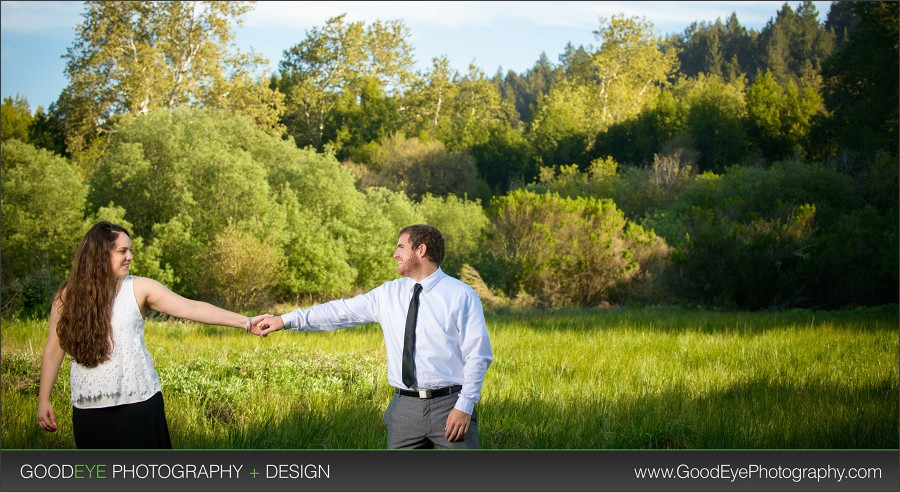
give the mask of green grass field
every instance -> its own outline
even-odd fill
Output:
[[[898,449],[898,306],[838,311],[732,312],[693,311],[671,307],[577,311],[515,312],[487,315],[495,360],[489,369],[478,409],[482,449]],[[233,329],[177,322],[150,321],[146,328],[146,341],[160,373],[174,447],[181,449],[383,449],[387,441],[382,416],[390,397],[381,329],[373,325],[324,333],[278,332],[263,340]],[[2,448],[9,449],[73,448],[67,360],[55,389],[54,404],[61,430],[51,434],[36,427],[36,409],[40,361],[47,328],[46,320],[2,320]]]

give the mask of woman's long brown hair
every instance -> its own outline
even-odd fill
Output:
[[[87,367],[93,367],[109,359],[112,349],[111,314],[117,279],[112,270],[110,258],[119,232],[130,236],[129,232],[121,226],[104,221],[96,224],[86,233],[77,250],[69,277],[62,285],[56,296],[61,302],[57,331],[61,347],[77,362]]]

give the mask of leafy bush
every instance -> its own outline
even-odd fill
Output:
[[[898,298],[900,260],[897,211],[880,212],[869,205],[838,216],[831,226],[821,232],[819,242],[813,253],[813,260],[805,273],[812,285],[810,289],[817,304],[832,307],[854,305],[876,305],[896,302]]]
[[[54,296],[65,278],[53,275],[45,270],[40,270],[4,282],[0,294],[0,311],[5,317],[30,316],[39,316],[44,317],[49,315]]]
[[[421,215],[421,211],[405,192],[395,192],[383,187],[371,187],[364,190],[366,201],[371,207],[377,207],[391,225],[392,229],[396,232],[408,225],[412,224],[425,222]]]
[[[474,158],[466,151],[458,152],[449,152],[441,141],[422,141],[414,137],[408,139],[401,134],[395,134],[382,143],[381,149],[375,153],[371,167],[362,180],[362,186],[381,186],[396,191],[402,191],[415,200],[429,193],[438,196],[453,194],[460,196],[475,195],[478,190],[477,183],[477,171]]]
[[[664,147],[664,153],[655,155],[652,166],[646,167],[627,166],[620,168],[617,161],[611,156],[594,159],[586,171],[580,171],[577,165],[564,165],[557,168],[545,167],[540,168],[539,180],[525,187],[536,193],[553,192],[565,197],[585,196],[612,199],[631,221],[639,221],[648,215],[664,210],[670,206],[680,192],[684,190],[695,174],[692,169],[696,158],[690,148],[684,147],[682,142],[674,140]]]
[[[694,207],[683,219],[690,224],[686,239],[674,256],[668,276],[673,291],[694,302],[706,305],[755,309],[773,307],[785,307],[803,304],[810,299],[802,278],[798,273],[809,259],[809,250],[813,245],[815,206],[805,205],[797,208],[790,216],[754,219],[746,222],[732,220],[720,210]]]
[[[528,143],[521,130],[514,129],[507,125],[492,125],[489,129],[487,141],[473,145],[471,152],[476,161],[479,174],[485,181],[488,187],[496,194],[504,194],[515,187],[516,183],[528,182],[534,179],[536,172],[529,152]]]
[[[282,275],[285,261],[282,252],[269,243],[258,240],[250,234],[240,230],[234,223],[229,223],[223,231],[216,236],[208,250],[206,267],[199,271],[198,285],[202,296],[233,310],[261,307],[264,302],[269,300],[270,291]]]
[[[416,208],[426,223],[440,229],[445,239],[445,257],[442,269],[450,275],[458,276],[462,265],[474,261],[482,248],[489,223],[487,216],[479,202],[469,200],[451,195],[444,197],[437,197],[426,193]]]
[[[85,229],[83,218],[87,188],[76,167],[65,159],[42,149],[12,139],[2,143],[0,154],[2,197],[2,235],[0,239],[3,255],[2,277],[5,285],[15,279],[23,279],[23,292],[29,292],[51,279],[57,279],[65,276],[71,264],[72,256]],[[57,283],[51,290],[56,291]]]
[[[101,206],[114,206],[126,210],[123,219],[133,224],[134,233],[146,241],[144,252],[157,262],[156,272],[171,272],[172,288],[184,295],[211,298],[215,286],[224,287],[225,271],[215,274],[208,270],[210,248],[216,245],[224,256],[238,236],[265,247],[250,253],[272,261],[270,274],[276,275],[271,295],[279,297],[334,295],[385,280],[394,273],[390,257],[397,231],[379,208],[368,205],[366,196],[356,189],[352,174],[330,155],[296,148],[291,142],[274,138],[258,128],[250,119],[219,111],[190,111],[158,112],[123,122],[111,138],[108,152],[91,179],[90,203],[94,211]],[[240,284],[245,292],[218,292],[234,302],[252,302],[251,284]],[[247,262],[247,257],[230,256],[233,266]],[[236,229],[225,234],[230,223]]]
[[[668,249],[661,239],[637,225],[628,223],[611,200],[582,197],[566,198],[554,193],[539,194],[522,190],[517,190],[492,202],[492,248],[489,252],[489,261],[506,269],[510,276],[500,279],[508,293],[521,291],[533,296],[538,304],[548,306],[595,306],[606,302],[649,300],[651,290],[638,286],[652,281],[654,272],[648,269],[648,265],[661,266]]]
[[[724,175],[704,174],[693,181],[668,210],[647,219],[647,225],[660,232],[676,248],[666,283],[669,289],[688,300],[700,304],[754,309],[799,306],[836,306],[844,302],[879,303],[897,298],[896,270],[890,267],[897,264],[896,223],[891,224],[889,216],[860,209],[862,202],[850,177],[832,169],[799,162],[777,163],[770,169],[731,167]]]

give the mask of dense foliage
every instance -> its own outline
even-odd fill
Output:
[[[396,276],[391,254],[400,227],[426,221],[444,230],[449,245],[445,270],[470,280],[497,306],[590,306],[625,303],[675,303],[744,308],[833,307],[898,301],[898,4],[894,2],[834,2],[823,23],[812,2],[802,0],[794,10],[787,2],[760,32],[743,28],[737,18],[693,23],[683,33],[660,36],[646,20],[622,15],[598,21],[598,47],[567,46],[556,64],[543,54],[529,71],[488,76],[477,66],[458,74],[440,57],[425,72],[414,72],[409,30],[399,20],[367,24],[334,17],[286,49],[276,75],[252,78],[259,60],[232,49],[233,29],[253,3],[89,2],[67,61],[70,83],[50,109],[31,111],[23,97],[5,97],[2,107],[3,312],[42,312],[67,269],[80,235],[99,217],[120,222],[134,231],[136,273],[159,279],[182,294],[242,309],[355,293]]]

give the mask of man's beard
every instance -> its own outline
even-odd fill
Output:
[[[421,260],[417,256],[413,256],[408,259],[403,260],[397,272],[402,276],[411,277],[420,271],[422,266]]]

